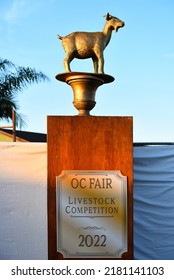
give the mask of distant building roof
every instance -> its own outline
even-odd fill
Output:
[[[16,130],[16,141],[19,142],[47,142],[47,135],[43,133],[30,132],[26,131]],[[1,128],[0,131],[0,139],[1,143],[3,140],[4,142],[9,141],[13,141],[12,129],[7,129]]]

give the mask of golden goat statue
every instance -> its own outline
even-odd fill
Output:
[[[94,73],[98,73],[98,65],[99,67],[99,73],[104,73],[104,58],[103,53],[111,38],[112,30],[118,31],[118,29],[124,26],[124,22],[117,18],[107,13],[106,18],[106,22],[102,32],[74,32],[64,37],[57,36],[62,42],[63,47],[66,53],[64,60],[64,67],[67,72],[71,72],[70,66],[70,62],[75,58],[84,59],[88,58],[92,58],[94,66]]]

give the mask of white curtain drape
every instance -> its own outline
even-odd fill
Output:
[[[47,148],[46,144],[28,143],[0,143],[0,259],[18,259],[22,260],[29,259],[33,260],[38,259],[47,259],[47,170],[46,172],[47,166],[46,160],[47,154]]]
[[[158,260],[163,259],[170,260],[168,259],[174,260],[174,146],[145,146],[143,147],[134,147],[134,255],[135,259],[156,259]]]

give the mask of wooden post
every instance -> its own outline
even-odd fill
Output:
[[[64,259],[63,255],[57,252],[57,239],[56,210],[56,176],[59,176],[63,170],[120,170],[123,175],[127,177],[127,218],[128,236],[127,234],[128,247],[127,252],[123,254],[122,259],[133,259],[133,121],[132,117],[121,117],[73,116],[49,116],[47,120],[48,122],[48,132],[47,136],[48,150],[48,259]]]
[[[13,142],[16,142],[16,114],[15,110],[12,110],[12,128]]]

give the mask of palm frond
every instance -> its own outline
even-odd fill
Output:
[[[10,61],[9,60],[0,58],[0,119],[4,118],[8,120],[12,118],[11,114],[12,110],[18,111],[19,107],[17,104],[15,99],[17,95],[17,93],[22,91],[30,85],[36,83],[42,82],[49,81],[49,78],[41,71],[39,72],[34,69],[35,68],[17,66],[15,65]],[[25,117],[17,112],[17,123],[21,125],[21,124],[26,126],[26,121],[22,118]]]
[[[27,126],[26,116],[22,114],[16,113],[16,126],[20,128],[20,129],[24,127],[28,127]]]
[[[12,110],[18,110],[18,108],[17,104],[13,99],[8,97],[9,96],[5,97],[1,97],[0,95],[0,119],[6,119],[8,120],[12,118]]]
[[[0,58],[0,71],[5,71],[10,68],[14,67],[15,69],[15,65],[10,61],[9,60]]]

